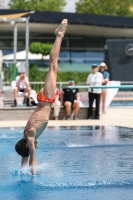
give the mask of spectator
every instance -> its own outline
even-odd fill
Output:
[[[106,85],[108,83],[109,79],[109,73],[105,70],[107,70],[107,67],[105,63],[103,62],[102,62],[99,67],[99,72],[102,73],[104,81],[103,79],[103,85]],[[105,113],[106,99],[107,93],[107,89],[103,89],[101,93],[101,97],[102,107],[102,116],[103,118]]]
[[[99,111],[100,101],[100,97],[101,89],[95,88],[97,89],[90,88],[88,89],[89,105],[88,114],[88,118],[91,119],[93,115],[93,103],[95,99],[96,101],[96,114],[95,118],[98,119],[99,119]],[[103,82],[103,75],[99,72],[97,72],[98,69],[96,64],[93,64],[92,67],[92,73],[88,75],[87,79],[86,84],[92,86],[101,86]]]
[[[56,97],[55,101],[52,105],[53,108],[54,106],[54,114],[53,118],[54,120],[58,120],[59,110],[60,112],[61,102],[59,100],[59,90],[60,89],[56,88],[55,93]]]
[[[79,99],[80,101],[79,89],[71,88],[69,88],[65,89],[67,88],[63,89],[61,96],[61,104],[63,104],[63,105],[66,109],[66,116],[65,118],[66,120],[70,120],[71,110],[72,109],[74,109],[74,113],[73,120],[77,120],[77,117],[76,117],[78,113],[79,109],[80,102]],[[74,86],[75,84],[75,83],[73,78],[70,78],[69,81],[69,86]]]
[[[20,74],[20,75],[16,77],[16,87],[14,89],[14,103],[13,107],[16,107],[17,105],[17,97],[18,91],[26,93],[28,93],[27,99],[26,100],[26,104],[27,106],[31,106],[30,99],[30,95],[31,89],[29,83],[28,78],[24,72],[23,72],[21,73]]]

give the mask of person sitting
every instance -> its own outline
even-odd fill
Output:
[[[66,109],[66,115],[65,119],[68,120],[70,120],[71,110],[72,109],[74,109],[74,114],[73,119],[76,120],[77,120],[77,117],[76,117],[78,113],[80,106],[80,98],[79,89],[77,88],[78,89],[72,88],[64,88],[61,94],[61,105],[63,105]],[[69,80],[69,86],[74,86],[75,84],[74,80],[75,79],[71,78]]]
[[[61,103],[59,100],[59,93],[60,93],[58,88],[55,89],[55,94],[56,98],[54,104],[53,102],[52,106],[54,109],[54,114],[53,118],[54,120],[58,120],[58,116],[60,111]]]
[[[21,72],[16,78],[16,87],[14,89],[14,105],[11,107],[16,107],[17,105],[17,97],[18,91],[26,93],[28,93],[28,95],[26,101],[26,106],[31,106],[30,101],[30,94],[31,90],[28,78],[25,73],[26,72]]]

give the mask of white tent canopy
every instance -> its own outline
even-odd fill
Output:
[[[42,58],[42,54],[33,54],[29,52],[28,55],[28,59],[31,60],[41,60]],[[16,55],[16,60],[26,60],[26,51],[24,50],[25,51],[17,52]],[[3,55],[3,60],[6,61],[13,61],[14,59],[14,54],[9,54],[4,56]],[[45,56],[43,56],[44,61],[45,60],[49,60],[49,55]]]

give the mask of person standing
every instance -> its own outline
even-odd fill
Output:
[[[105,70],[107,70],[107,67],[105,63],[103,62],[102,62],[99,67],[99,71],[103,76],[104,81],[103,79],[103,85],[107,85],[107,84],[109,81],[109,73]],[[106,101],[107,93],[107,89],[103,89],[101,93],[101,100],[100,100],[102,103],[102,117],[104,117],[105,111]]]
[[[88,90],[89,104],[88,115],[88,119],[91,119],[93,115],[93,103],[95,99],[96,103],[96,113],[95,118],[98,119],[99,119],[100,115],[99,115],[100,99],[100,95],[102,90],[98,88],[92,89],[94,88],[89,88]],[[96,64],[93,64],[92,67],[92,73],[89,74],[87,78],[86,84],[92,86],[101,86],[103,82],[103,76],[100,72],[96,71],[98,70],[98,68]]]

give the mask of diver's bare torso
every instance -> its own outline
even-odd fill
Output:
[[[46,127],[48,123],[49,118],[51,109],[51,103],[46,102],[42,102],[40,100],[36,109],[33,113],[29,119],[25,128],[24,135],[25,139],[27,139],[27,137],[35,137],[36,140],[40,135],[41,135],[43,131]]]

